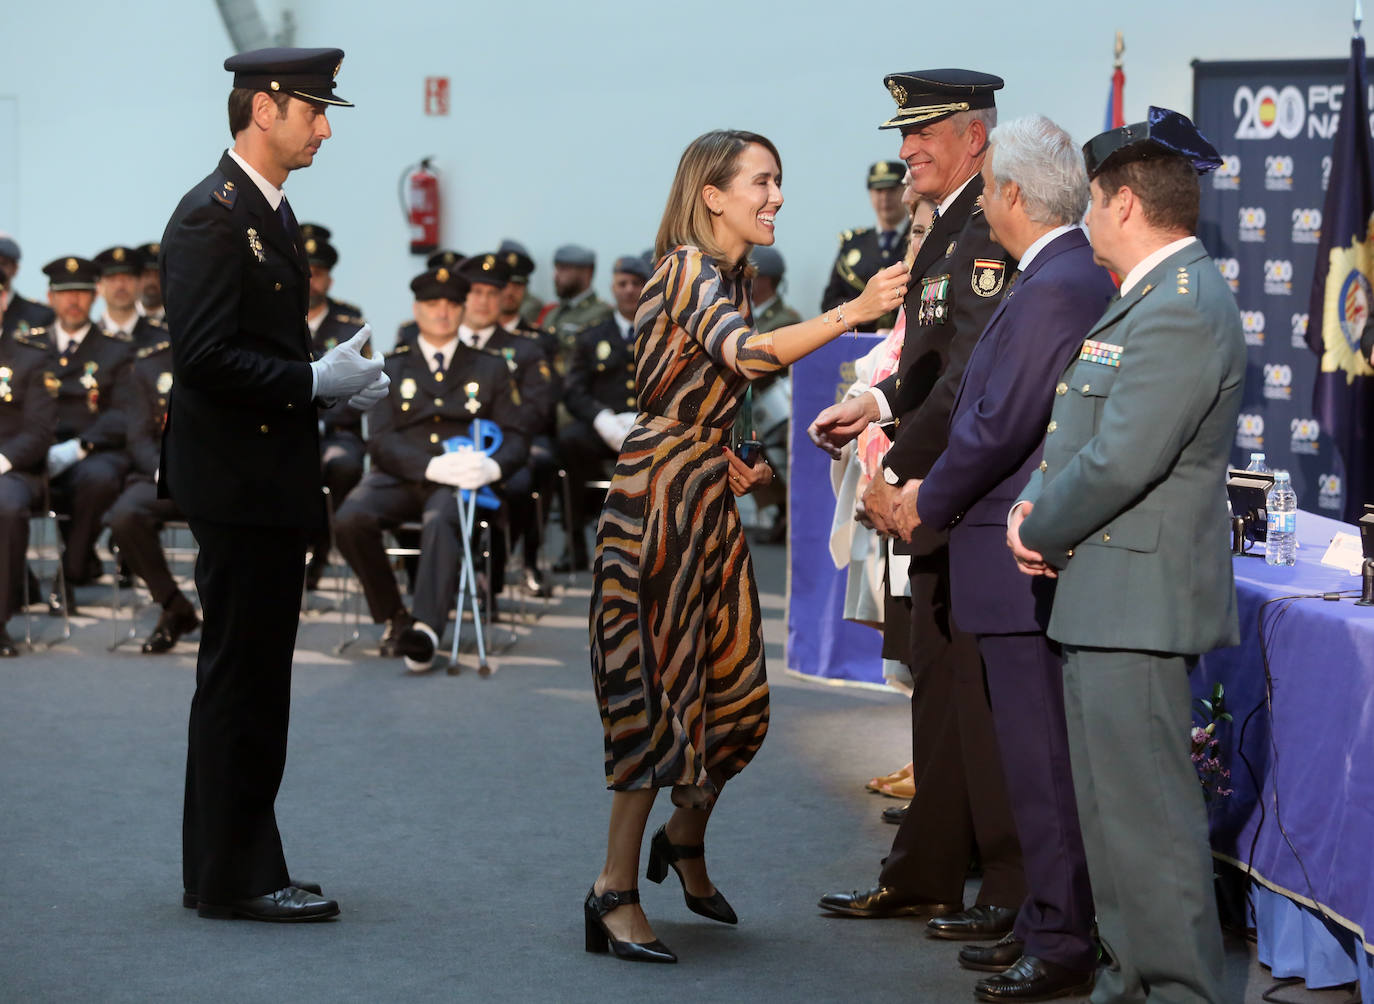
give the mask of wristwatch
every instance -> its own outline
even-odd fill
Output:
[[[884,480],[890,485],[896,486],[902,480],[895,470],[890,467],[883,466],[883,474]]]

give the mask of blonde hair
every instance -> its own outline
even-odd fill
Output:
[[[748,248],[738,262],[726,262],[722,251],[715,241],[711,213],[702,196],[705,187],[727,188],[738,172],[740,156],[750,144],[759,144],[771,153],[781,169],[781,159],[773,143],[760,134],[741,130],[713,130],[693,140],[683,152],[669,194],[655,242],[655,258],[660,261],[675,245],[693,245],[722,264],[751,274],[748,264]]]

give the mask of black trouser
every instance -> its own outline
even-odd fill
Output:
[[[569,540],[567,550],[576,565],[586,565],[588,552],[585,535],[585,527],[588,516],[588,492],[584,486],[587,481],[604,479],[608,468],[618,459],[618,453],[612,450],[589,423],[574,420],[559,430],[558,439],[559,456],[569,481],[568,511],[566,518]],[[595,496],[604,499],[604,491]]]
[[[34,499],[34,492],[24,477],[11,471],[0,477],[0,546],[5,547],[3,568],[0,568],[0,629],[22,607],[31,511]]]
[[[98,561],[94,552],[94,544],[101,531],[103,517],[119,495],[129,468],[129,460],[125,454],[112,451],[101,451],[89,455],[50,481],[51,501],[55,511],[71,517],[66,527],[63,566],[66,583],[73,585],[86,583],[98,576]]]
[[[901,824],[879,882],[927,902],[961,903],[966,872],[975,844],[982,855],[984,877],[976,902],[1019,909],[1027,893],[1018,839],[1009,806],[980,654],[974,637],[958,630],[948,614],[948,547],[942,547],[933,554],[914,557],[911,568],[912,601],[913,759],[916,794]]]
[[[180,592],[170,571],[158,534],[167,521],[183,518],[177,505],[169,499],[158,499],[156,483],[140,477],[130,481],[105,516],[104,523],[109,527],[123,560],[131,571],[146,583],[155,602],[165,609]]]
[[[511,537],[522,541],[523,565],[528,568],[535,568],[556,476],[557,465],[552,439],[546,435],[532,438],[528,461],[503,482],[507,504]],[[495,534],[493,543],[494,553],[504,559],[504,542],[501,535]],[[537,513],[532,497],[534,491],[541,495],[541,504]],[[494,568],[505,563],[494,559]]]
[[[183,865],[185,889],[197,893],[203,902],[218,904],[268,893],[286,886],[289,880],[273,805],[283,775],[287,745],[291,675],[309,530],[301,528],[238,526],[193,519],[189,522],[199,547],[195,576],[204,616],[197,666],[197,684],[190,711],[183,831]]]
[[[331,510],[336,514],[347,496],[362,478],[366,448],[361,438],[348,430],[337,430],[328,433],[321,439],[321,464],[323,484],[329,489]],[[329,527],[325,524],[315,535],[311,542],[311,549],[316,561],[321,564],[326,560],[331,543]]]
[[[419,561],[411,613],[442,636],[456,599],[462,551],[455,489],[426,482],[406,481],[374,469],[360,481],[334,519],[338,547],[360,579],[374,622],[383,623],[405,608],[385,551],[382,532],[418,518],[422,524]],[[479,531],[474,521],[473,544],[475,571],[484,571],[477,546]],[[492,520],[492,512],[478,509],[478,519]]]

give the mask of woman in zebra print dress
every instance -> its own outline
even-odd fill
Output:
[[[858,298],[814,319],[761,335],[751,327],[748,252],[752,246],[773,244],[774,215],[782,204],[780,159],[772,143],[758,134],[720,129],[695,139],[682,156],[655,245],[658,267],[643,292],[634,323],[639,415],[623,446],[598,528],[590,625],[593,677],[604,730],[607,782],[613,793],[606,862],[584,904],[588,949],[642,961],[674,962],[674,954],[656,940],[638,903],[636,880],[643,831],[658,788],[671,786],[676,810],[651,843],[649,878],[661,882],[670,864],[678,874],[689,909],[732,924],[736,916],[708,878],[702,850],[706,826],[721,786],[751,761],[768,727],[768,698],[757,588],[734,498],[772,477],[762,459],[750,467],[731,452],[728,437],[748,381],[788,365],[857,324],[877,318],[903,301],[907,274],[901,263],[878,273]]]

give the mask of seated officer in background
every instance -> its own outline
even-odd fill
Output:
[[[19,653],[5,626],[9,618],[21,610],[31,509],[42,496],[42,478],[48,450],[56,428],[57,414],[56,401],[45,386],[44,376],[49,363],[46,339],[27,330],[6,333],[0,340],[0,657],[13,657]],[[0,283],[0,316],[8,307],[11,293],[5,285]]]
[[[554,415],[562,388],[538,342],[522,333],[513,333],[497,323],[510,284],[507,252],[474,255],[463,262],[458,274],[470,284],[459,329],[461,343],[501,357],[514,384],[513,397],[522,428],[530,435],[528,460],[503,479],[507,517],[512,539],[522,539],[526,587],[535,593],[543,593],[542,575],[536,569],[541,530],[530,494],[537,489],[547,495],[557,469],[553,449]],[[493,534],[492,578],[487,585],[493,597],[504,589],[505,534]]]
[[[612,290],[616,305],[614,315],[575,336],[563,401],[572,418],[558,433],[559,453],[568,476],[570,501],[566,522],[569,538],[565,554],[555,567],[559,571],[578,571],[589,567],[585,530],[590,493],[583,489],[587,481],[605,479],[607,462],[614,462],[639,410],[635,388],[634,317],[642,290],[651,273],[647,260],[635,254],[618,257],[613,266]]]
[[[49,345],[49,370],[44,377],[50,393],[57,399],[58,415],[55,442],[48,448],[47,465],[53,509],[69,515],[63,564],[66,596],[49,596],[50,614],[59,615],[64,601],[73,613],[71,587],[92,582],[103,572],[93,549],[105,514],[119,494],[129,467],[126,417],[118,404],[126,391],[134,351],[130,337],[122,333],[107,335],[89,319],[100,268],[95,262],[75,257],[56,258],[43,269],[50,279],[49,299],[57,315],[51,330],[33,329],[44,334]]]
[[[142,260],[137,249],[116,245],[101,252],[94,259],[100,270],[97,292],[105,304],[105,311],[99,322],[104,334],[126,336],[133,344],[135,349],[154,344],[167,338],[166,326],[162,321],[151,319],[140,313],[138,309],[142,287]]]
[[[140,281],[138,311],[149,319],[165,323],[165,309],[158,266],[158,259],[161,249],[159,242],[150,242],[139,246],[136,250],[139,257],[139,277]]]
[[[784,303],[780,293],[780,287],[785,274],[785,261],[781,253],[771,246],[760,245],[753,248],[749,257],[757,270],[752,283],[752,293],[755,327],[759,332],[767,332],[792,324],[800,323],[802,319],[797,311]]]
[[[55,315],[51,307],[23,298],[14,287],[14,278],[18,271],[21,255],[20,245],[11,237],[0,233],[0,285],[8,289],[8,305],[1,315],[0,329],[5,335],[15,331],[26,333],[30,328],[50,325]]]
[[[754,503],[760,512],[770,507],[777,507],[772,523],[760,537],[761,542],[776,543],[786,538],[786,518],[789,420],[791,403],[790,368],[784,368],[751,383],[749,407],[740,411],[743,424],[752,424],[737,438],[761,440],[764,444],[766,457],[775,474],[772,480],[753,492]],[[767,332],[802,321],[800,314],[783,301],[780,288],[785,272],[785,261],[781,253],[771,246],[756,246],[750,253],[750,260],[757,269],[752,285],[755,326],[758,331]]]
[[[531,327],[537,329],[536,322],[545,305],[543,301],[528,291],[528,278],[536,268],[527,248],[520,242],[510,238],[502,239],[497,254],[507,254],[513,252],[524,262],[528,263],[527,269],[522,262],[520,269],[512,268],[512,281],[521,286],[521,298],[517,308],[518,316]],[[503,317],[503,325],[507,323]]]
[[[542,331],[556,339],[557,347],[556,368],[560,375],[566,375],[576,336],[587,328],[606,320],[612,312],[610,307],[598,298],[592,288],[595,265],[595,253],[585,247],[571,244],[559,247],[554,253],[554,286],[558,299],[556,304],[546,306],[539,316],[538,325]]]
[[[311,273],[308,298],[307,323],[311,333],[312,349],[316,358],[353,336],[366,322],[352,305],[331,299],[328,294],[332,285],[332,269],[338,261],[338,253],[327,240],[328,230],[317,224],[307,224],[302,227],[305,250]],[[322,473],[324,485],[329,489],[331,510],[335,512],[362,476],[365,452],[361,413],[343,400],[320,412]],[[315,591],[328,563],[330,544],[329,526],[323,526],[311,544],[311,555],[306,574],[306,589]],[[364,347],[363,354],[371,358],[371,345]],[[307,226],[311,235],[306,237]]]
[[[170,499],[157,497],[157,473],[170,391],[173,384],[171,341],[165,337],[161,342],[137,350],[125,404],[128,426],[128,451],[132,467],[121,494],[103,519],[130,570],[143,580],[162,612],[153,632],[141,646],[144,654],[159,654],[171,650],[181,636],[197,629],[200,623],[193,605],[174,583],[158,534],[165,522],[183,518],[178,506]]]
[[[433,271],[442,268],[454,274],[467,256],[456,250],[447,249],[436,251],[426,261],[426,270]],[[411,319],[398,326],[395,342],[395,348],[407,344],[413,344],[418,336],[419,330],[415,320]],[[460,302],[458,318],[461,322],[462,308]]]
[[[840,246],[822,300],[822,311],[829,310],[861,293],[872,274],[902,259],[906,252],[909,218],[901,202],[902,183],[908,167],[900,160],[874,162],[868,171],[867,186],[876,221],[876,227],[861,227],[841,233]],[[896,310],[870,323],[858,326],[856,330],[871,331],[890,329],[895,324]]]
[[[462,551],[455,488],[479,488],[515,471],[525,461],[527,441],[513,397],[509,370],[501,358],[463,345],[458,336],[459,317],[467,291],[465,281],[442,266],[419,276],[410,284],[415,295],[414,313],[420,334],[415,344],[398,346],[387,358],[385,368],[391,382],[389,396],[369,412],[371,469],[335,515],[337,545],[360,579],[375,623],[386,623],[380,649],[383,655],[405,654],[408,668],[419,672],[429,667],[455,600]],[[412,613],[406,610],[384,549],[383,531],[413,520],[422,520],[421,548]],[[473,418],[496,424],[504,436],[500,447],[490,458],[479,453],[443,452],[445,439],[469,435]]]

